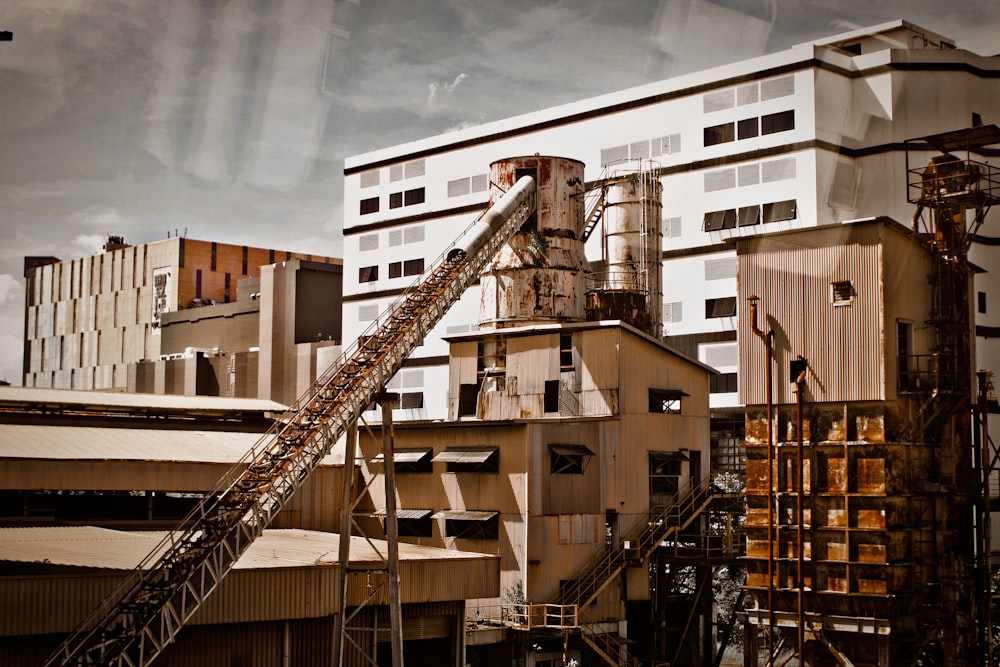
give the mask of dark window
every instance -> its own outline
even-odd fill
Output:
[[[397,278],[402,276],[402,262],[391,262],[388,266],[388,276],[390,279]]]
[[[456,511],[442,512],[433,516],[445,518],[445,534],[449,537],[468,539],[498,539],[499,531],[499,512],[492,512]]]
[[[831,303],[836,304],[847,304],[852,301],[854,294],[854,290],[851,281],[836,281],[831,284]]]
[[[737,373],[723,373],[710,376],[710,393],[732,393],[738,391]]]
[[[569,371],[573,370],[574,366],[572,348],[572,334],[560,334],[560,366],[562,371]]]
[[[768,223],[795,219],[797,211],[796,200],[788,200],[779,202],[769,203],[763,205],[763,222]]]
[[[718,231],[718,230],[735,228],[737,216],[734,208],[720,211],[708,212],[704,215],[703,231]]]
[[[899,388],[906,390],[913,389],[914,382],[911,373],[912,324],[904,322],[897,322],[897,356],[898,362]]]
[[[362,267],[359,268],[359,282],[361,283],[374,281],[378,280],[378,265]]]
[[[977,298],[978,312],[983,314],[987,313],[987,293],[981,291],[977,293]]]
[[[550,452],[550,471],[554,474],[583,474],[591,459],[594,454],[587,446],[577,445],[551,444],[549,448]]]
[[[429,509],[407,509],[399,508],[396,515],[398,535],[409,537],[432,537],[433,523],[432,519],[433,511]],[[385,511],[378,511],[373,516],[385,522],[386,515]],[[383,528],[386,534],[388,526],[384,524]]]
[[[547,413],[555,413],[560,411],[559,396],[559,380],[546,380],[544,387],[543,410]]]
[[[196,273],[196,279],[195,298],[200,299],[202,295],[202,270],[197,268]]]
[[[230,302],[231,298],[231,273],[225,273],[224,280],[224,302],[226,303]]]
[[[411,517],[397,517],[397,525],[398,535],[405,537],[432,537],[433,533],[433,522],[430,517],[431,513],[428,509],[427,516],[419,518]]]
[[[405,191],[405,205],[408,206],[424,203],[425,199],[425,188],[421,188]]]
[[[760,206],[748,206],[739,208],[737,212],[737,223],[739,227],[756,225],[760,223]]]
[[[794,110],[790,110],[773,114],[765,115],[761,117],[761,134],[766,135],[779,132],[791,130],[795,129],[794,114]]]
[[[688,459],[682,452],[649,452],[649,488],[650,494],[670,494],[677,493],[679,478],[682,473],[682,462]]]
[[[416,409],[423,408],[423,392],[410,392],[408,393],[404,393],[400,395],[400,409]]]
[[[212,241],[210,248],[211,257],[210,261],[211,267],[211,271],[217,271],[217,243]]]
[[[758,118],[755,117],[739,121],[737,125],[737,135],[739,139],[744,139],[757,137],[759,133],[758,124]]]
[[[435,456],[432,460],[438,462],[446,462],[448,472],[456,473],[465,472],[484,473],[499,472],[499,448],[492,446],[467,446],[449,448]]]
[[[667,414],[681,414],[682,397],[689,395],[684,392],[676,389],[664,389],[650,388],[648,392],[648,408],[650,413]]]
[[[704,146],[710,146],[734,141],[735,137],[734,132],[734,123],[728,123],[720,125],[704,128]]]
[[[403,192],[398,192],[396,193],[391,193],[389,197],[389,205],[390,209],[399,208],[403,206]]]
[[[403,264],[403,275],[406,276],[420,275],[424,269],[424,258],[417,258],[419,259],[406,260]]]
[[[475,416],[477,412],[478,392],[478,384],[461,384],[459,394],[458,416]]]
[[[379,198],[377,197],[370,198],[361,200],[360,205],[360,214],[362,215],[374,213],[379,211]]]
[[[736,316],[737,308],[736,297],[722,297],[724,298],[706,299],[705,304],[705,319]]]
[[[843,50],[854,55],[861,55],[862,51],[862,47],[860,43],[853,43],[855,44],[844,45],[840,47]]]

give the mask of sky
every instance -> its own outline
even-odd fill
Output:
[[[0,30],[13,32],[13,41],[0,41],[0,379],[21,385],[25,256],[53,256],[66,260],[98,253],[109,235],[120,235],[137,245],[179,234],[198,239],[335,256],[342,255],[344,157],[780,50],[808,40],[901,18],[956,40],[958,47],[984,55],[1000,54],[996,0],[880,0],[359,0],[5,0],[0,7]]]

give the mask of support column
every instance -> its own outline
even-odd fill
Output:
[[[381,393],[375,397],[380,404],[382,415],[382,424],[386,515],[385,522],[388,545],[389,603],[392,661],[393,667],[403,667],[403,637],[400,594],[398,545],[398,529],[394,477],[394,440],[392,416],[393,405],[399,396],[395,393]]]

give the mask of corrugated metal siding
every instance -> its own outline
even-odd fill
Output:
[[[806,381],[809,401],[883,400],[885,379],[884,349],[883,278],[881,239],[882,224],[833,225],[799,233],[756,238],[738,242],[740,273],[740,308],[749,315],[748,295],[759,295],[758,327],[775,330],[774,399],[776,403],[793,403],[795,399],[788,362],[800,354],[810,362]],[[765,404],[764,343],[752,334],[749,316],[739,320],[740,368],[740,401],[750,405]],[[831,282],[851,280],[855,295],[850,305],[834,306],[830,299]]]

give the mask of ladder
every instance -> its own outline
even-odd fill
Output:
[[[535,182],[526,175],[471,225],[341,358],[312,385],[182,521],[50,656],[45,666],[96,665],[143,667],[151,663],[170,643],[252,543],[260,535],[346,431],[454,303],[477,278],[484,267],[535,210]]]

